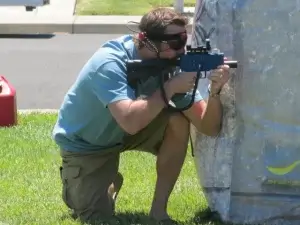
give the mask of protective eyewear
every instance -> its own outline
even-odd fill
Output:
[[[168,44],[170,48],[176,51],[180,50],[180,49],[184,48],[187,42],[188,37],[186,32],[187,31],[175,34],[171,34],[155,35],[147,35],[147,36],[150,40],[157,41]]]
[[[187,42],[188,37],[186,32],[181,32],[183,33],[168,35],[170,34],[162,36],[164,37],[162,42],[168,44],[170,48],[176,51],[181,49],[184,48]]]

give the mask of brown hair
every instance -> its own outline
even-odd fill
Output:
[[[156,36],[157,35],[163,35],[165,31],[167,26],[172,24],[180,26],[186,26],[189,22],[188,18],[178,13],[174,10],[169,8],[160,7],[150,11],[142,17],[139,26],[139,30],[148,34]],[[138,43],[138,47],[139,49],[147,45],[151,47],[157,51],[159,47],[159,43],[156,41],[152,41],[148,39],[146,40],[148,41],[139,41]]]
[[[151,34],[155,34],[160,35],[164,34],[165,30],[168,25],[174,24],[180,26],[186,26],[189,22],[187,17],[184,16],[172,9],[168,8],[157,8],[152,10],[143,16],[140,22],[139,26],[139,30],[146,33]]]

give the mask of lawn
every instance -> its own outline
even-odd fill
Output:
[[[173,7],[174,0],[77,0],[76,11],[76,15],[143,15],[152,8],[159,7]],[[197,0],[184,0],[185,6],[188,7],[194,7]]]
[[[49,225],[57,224],[64,225],[81,224],[77,221],[74,221],[69,215],[68,211],[61,199],[61,185],[59,177],[58,168],[60,164],[60,160],[57,147],[51,139],[51,132],[56,116],[52,114],[31,114],[27,115],[19,115],[19,125],[13,128],[0,128],[0,155],[1,159],[0,168],[1,174],[0,197],[0,222],[7,224]],[[122,155],[120,171],[122,172],[125,178],[123,188],[120,193],[117,204],[117,212],[122,219],[124,225],[129,224],[148,224],[148,219],[146,215],[150,207],[155,178],[155,158],[151,155],[146,153],[130,152]],[[204,213],[207,207],[206,202],[200,188],[195,169],[193,159],[189,153],[179,180],[170,199],[169,210],[171,216],[187,225],[200,224],[198,225],[220,224],[209,220],[195,223],[199,220],[199,215]],[[112,224],[121,224],[119,223],[109,223]]]

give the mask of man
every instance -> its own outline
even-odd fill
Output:
[[[62,197],[67,206],[72,209],[77,216],[86,222],[111,217],[114,213],[114,205],[117,194],[121,187],[123,179],[118,170],[120,153],[127,150],[139,150],[149,152],[157,156],[157,180],[152,204],[150,212],[150,216],[158,221],[170,221],[167,211],[167,202],[179,175],[186,155],[189,135],[189,126],[190,122],[201,132],[207,135],[214,136],[218,134],[221,127],[222,109],[219,94],[223,86],[229,79],[228,67],[224,65],[212,72],[210,95],[207,104],[197,92],[192,108],[180,113],[170,113],[162,97],[157,80],[153,78],[143,83],[138,90],[134,90],[127,84],[125,60],[130,59],[171,58],[183,53],[187,39],[186,26],[188,22],[186,18],[167,8],[160,8],[151,11],[142,17],[139,27],[141,32],[137,36],[126,35],[114,40],[106,42],[91,58],[84,66],[75,82],[66,95],[59,112],[58,120],[53,131],[54,139],[61,149],[62,162],[61,173],[63,186]],[[190,101],[191,95],[187,94],[194,86],[196,73],[184,73],[184,72],[165,82],[164,87],[166,91],[168,100],[172,100],[177,107],[182,107]],[[176,93],[183,93],[182,97],[175,96]]]

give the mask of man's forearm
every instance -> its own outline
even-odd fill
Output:
[[[209,97],[204,115],[203,114],[201,125],[201,131],[205,134],[211,136],[215,136],[219,134],[221,128],[222,120],[222,105],[220,100],[220,96],[215,96],[213,97]]]
[[[162,109],[166,107],[166,104],[163,98],[160,90],[157,90],[150,96],[144,99],[137,100],[132,102],[129,109],[128,116],[128,122],[132,128],[132,133],[136,133],[148,125],[162,110]],[[169,87],[167,82],[165,86],[167,100],[170,100],[173,95],[173,94]]]

